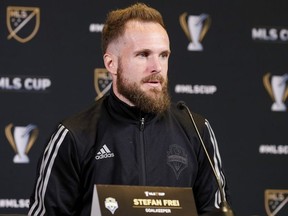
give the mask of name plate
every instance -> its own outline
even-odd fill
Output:
[[[91,212],[91,216],[137,216],[158,215],[181,216],[198,216],[195,204],[192,188],[167,187],[135,186],[102,185],[95,185],[94,188]]]

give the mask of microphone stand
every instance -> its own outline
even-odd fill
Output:
[[[223,189],[221,185],[221,181],[219,176],[218,175],[212,162],[210,157],[199,131],[192,114],[189,109],[184,102],[178,102],[178,106],[181,110],[184,107],[188,113],[191,121],[199,139],[202,146],[206,155],[213,172],[217,182],[220,193],[221,200],[220,207],[220,208],[214,211],[208,212],[200,215],[203,216],[234,216],[234,214],[230,206],[226,200]]]

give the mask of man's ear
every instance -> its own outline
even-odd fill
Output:
[[[107,70],[113,75],[117,75],[117,64],[118,66],[117,57],[114,55],[109,53],[105,53],[103,56],[104,63]]]

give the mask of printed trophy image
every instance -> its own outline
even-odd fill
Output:
[[[210,26],[211,20],[208,14],[202,14],[198,16],[196,15],[189,15],[187,19],[187,13],[183,13],[179,18],[181,26],[183,30],[190,42],[188,45],[187,49],[190,51],[201,51],[203,50],[203,46],[201,43],[208,30]]]
[[[16,154],[13,159],[14,164],[15,163],[29,163],[29,158],[27,154],[33,145],[38,135],[38,130],[36,126],[30,124],[26,126],[15,126],[13,131],[13,124],[10,124],[6,126],[5,131],[6,137]]]
[[[286,82],[288,79],[288,74],[285,74],[281,76],[277,75],[275,75],[271,76],[270,73],[266,73],[268,74],[264,75],[263,80],[264,85],[268,93],[274,102],[273,103],[271,107],[271,110],[281,112],[286,111],[287,108],[284,102],[287,98],[288,94],[288,89],[286,83]]]
[[[282,76],[272,76],[271,82],[272,88],[274,95],[275,101],[272,105],[271,109],[274,111],[286,111],[286,106],[283,101],[284,101],[283,98],[286,88],[286,82],[288,79],[288,74],[286,74]]]

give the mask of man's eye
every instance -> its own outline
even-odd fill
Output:
[[[144,52],[142,52],[138,54],[138,56],[143,57],[147,57],[148,55],[148,53]]]
[[[166,58],[170,55],[167,53],[162,53],[160,56],[163,58]]]

